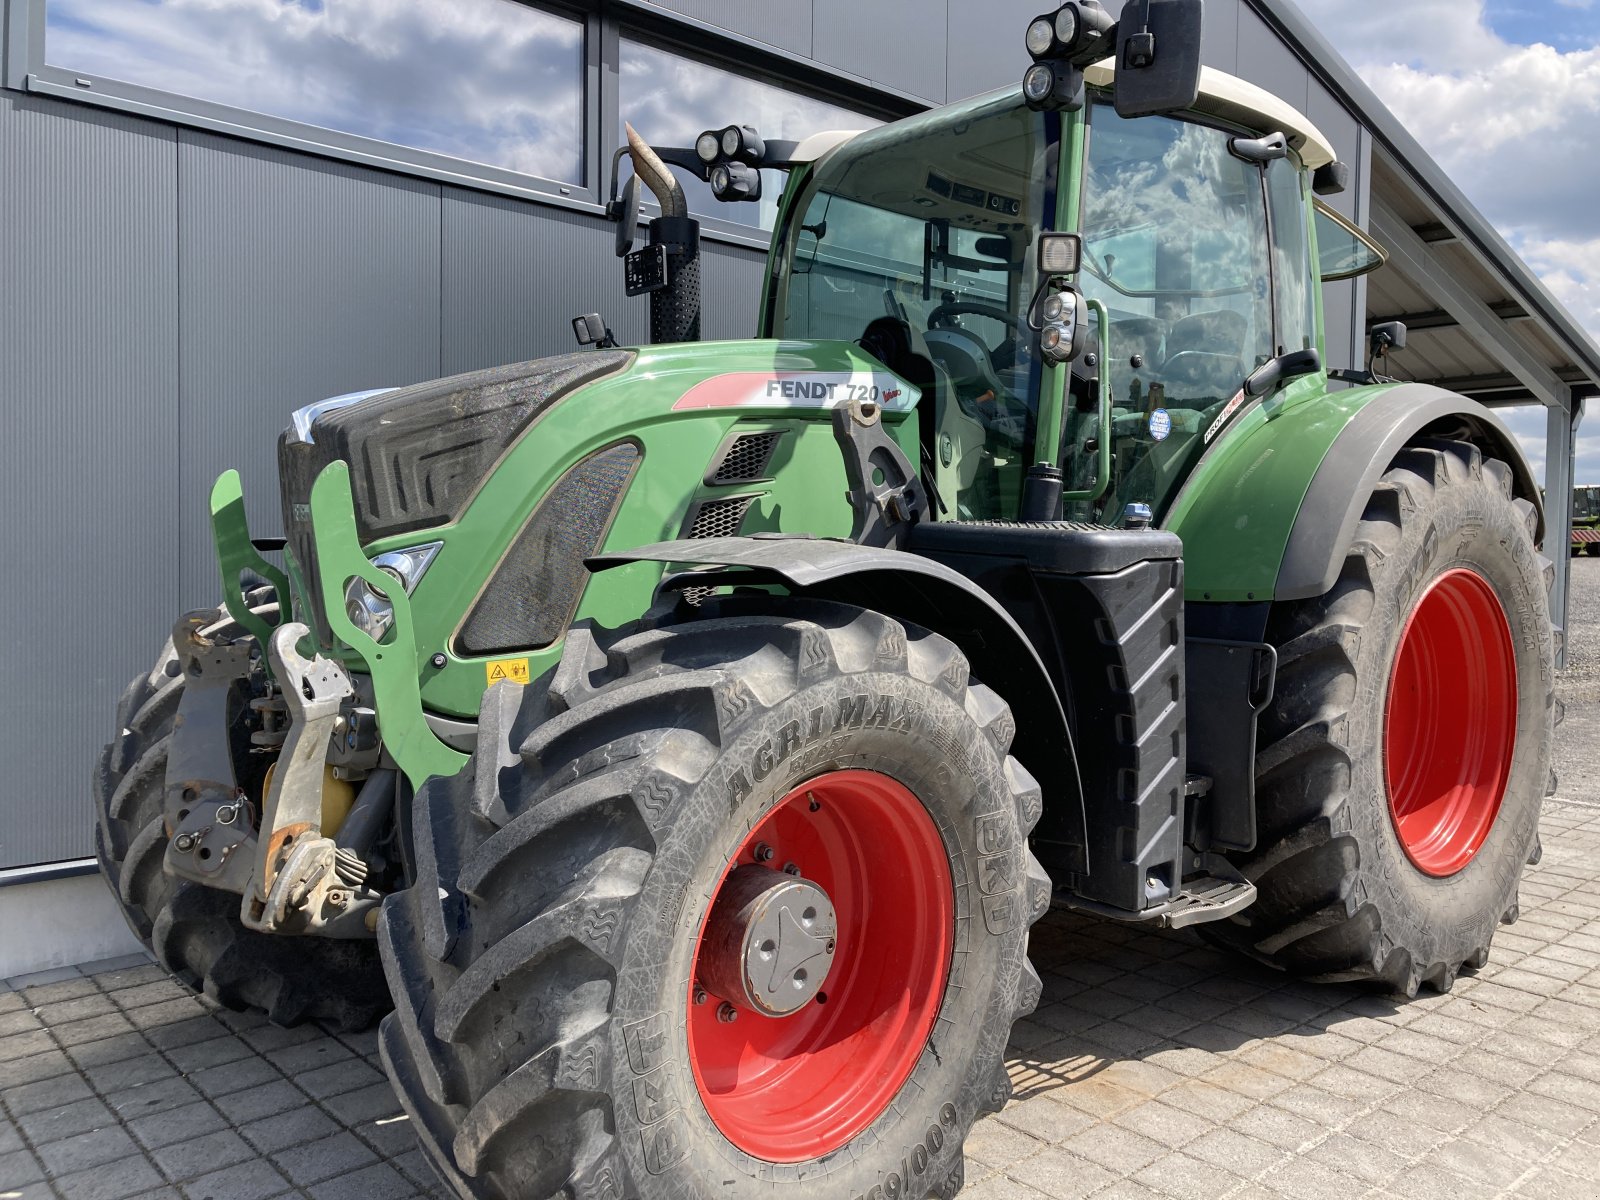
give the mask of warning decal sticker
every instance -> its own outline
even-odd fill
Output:
[[[509,682],[525,685],[530,682],[529,661],[526,657],[517,659],[495,660],[485,663],[487,680],[489,686],[502,682]]]

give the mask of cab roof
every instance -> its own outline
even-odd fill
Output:
[[[1251,83],[1208,67],[1201,67],[1200,96],[1194,110],[1264,133],[1283,132],[1308,168],[1315,169],[1335,160],[1337,155],[1326,138],[1308,118],[1275,95]],[[834,130],[815,133],[800,141],[790,157],[793,162],[814,162],[862,132]],[[1096,88],[1109,88],[1114,80],[1114,63],[1108,58],[1085,71],[1086,83]],[[987,101],[1014,88],[979,96],[948,107],[961,108]]]

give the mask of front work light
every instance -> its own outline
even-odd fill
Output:
[[[710,172],[709,181],[715,198],[720,201],[729,202],[759,200],[761,193],[761,178],[758,169],[742,163],[719,163]]]
[[[1026,48],[1031,57],[1037,60],[1049,54],[1054,46],[1054,29],[1052,21],[1046,17],[1038,17],[1028,27],[1026,38]]]
[[[696,155],[704,163],[709,165],[715,162],[719,156],[720,140],[717,134],[707,130],[699,135],[695,144]]]
[[[1064,61],[1043,61],[1034,63],[1024,75],[1023,84],[1024,99],[1030,109],[1037,111],[1048,110],[1078,111],[1085,102],[1084,78],[1080,69]]]

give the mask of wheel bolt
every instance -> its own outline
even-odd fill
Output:
[[[758,843],[754,850],[753,855],[754,859],[758,862],[768,862],[772,860],[775,855],[774,849],[765,843]]]
[[[801,871],[797,864],[788,861],[783,868],[784,873],[791,876],[798,877],[801,875]]]
[[[696,1005],[703,1005],[707,999],[707,994],[703,988],[695,987],[693,994],[693,1003]]]
[[[718,1021],[722,1023],[732,1023],[737,1020],[738,1015],[737,1010],[731,1003],[723,1002],[718,1009],[717,1016]]]

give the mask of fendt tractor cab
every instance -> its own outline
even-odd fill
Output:
[[[612,205],[630,293],[650,295],[652,345],[617,348],[598,315],[574,323],[588,350],[302,407],[279,442],[284,540],[252,539],[235,472],[211,494],[224,606],[183,617],[156,668],[127,688],[98,777],[99,855],[132,924],[175,975],[227,1005],[360,1026],[383,1012],[382,1055],[431,1162],[462,1197],[664,1200],[681,1197],[949,1198],[960,1190],[966,1131],[1010,1094],[1003,1056],[1012,1022],[1040,1001],[1028,929],[1053,903],[1128,922],[1186,927],[1292,973],[1412,994],[1482,965],[1538,847],[1536,819],[1551,776],[1553,650],[1539,492],[1512,436],[1472,400],[1325,362],[1320,283],[1378,267],[1383,253],[1323,203],[1347,174],[1313,123],[1272,95],[1199,66],[1199,0],[1133,0],[1116,21],[1094,0],[1072,0],[1027,26],[1028,75],[1016,86],[874,129],[776,144],[737,124],[681,148],[628,145],[633,174]],[[700,343],[698,241],[679,175],[695,175],[729,203],[754,198],[786,172],[756,339]],[[636,250],[641,182],[660,204]],[[1374,352],[1404,347],[1404,329],[1375,329]]]

